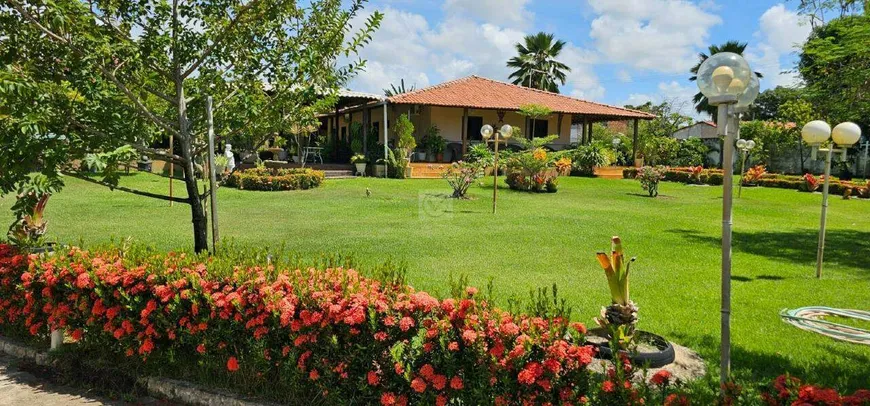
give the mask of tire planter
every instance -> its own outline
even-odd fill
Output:
[[[635,334],[635,339],[643,343],[651,345],[657,348],[657,351],[640,351],[634,355],[630,355],[629,358],[633,365],[646,365],[650,368],[659,368],[673,363],[675,359],[675,353],[673,345],[661,336],[645,331],[637,331]],[[598,358],[603,359],[612,359],[613,355],[612,349],[609,346],[609,342],[605,341],[603,342],[590,342],[589,344],[598,349]],[[606,330],[598,328],[589,331],[589,335],[603,338],[606,337]]]

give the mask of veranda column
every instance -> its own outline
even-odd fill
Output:
[[[560,140],[562,136],[562,125],[563,115],[564,114],[560,113],[558,114],[557,127],[558,128],[557,133],[559,137]]]
[[[463,159],[467,151],[467,146],[468,142],[467,137],[467,128],[468,112],[468,108],[464,108],[463,111],[461,130],[462,151]]]
[[[633,160],[632,165],[637,159],[637,145],[638,139],[639,119],[634,119],[633,124],[633,144],[632,158]]]
[[[387,108],[388,110],[387,104],[388,106],[386,99],[383,104],[383,136],[385,168],[384,173],[384,177],[387,178],[387,167],[386,160],[388,156],[388,113]]]
[[[368,108],[364,108],[362,112],[362,123],[363,127],[362,131],[363,139],[363,155],[368,153],[367,149],[368,141],[368,134],[370,123],[370,111]]]

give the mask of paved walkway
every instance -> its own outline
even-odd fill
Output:
[[[85,405],[93,406],[98,405],[105,405],[122,406],[146,404],[150,405],[167,404],[150,399],[146,399],[133,403],[121,402],[108,400],[89,394],[84,390],[52,384],[41,378],[21,369],[17,365],[17,360],[4,354],[0,354],[0,406],[37,406],[70,405],[74,406]]]

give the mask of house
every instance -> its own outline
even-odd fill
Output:
[[[708,121],[702,121],[679,129],[672,134],[673,138],[684,140],[690,138],[713,139],[718,139],[717,128],[716,122]]]
[[[650,120],[655,117],[648,113],[583,100],[559,94],[519,86],[478,76],[470,76],[390,97],[349,91],[341,91],[335,112],[321,116],[321,135],[347,140],[350,123],[359,122],[363,124],[363,139],[377,135],[382,144],[384,139],[391,140],[393,136],[388,127],[400,115],[408,115],[415,127],[415,137],[420,141],[430,126],[437,126],[448,145],[444,161],[454,161],[460,159],[470,145],[481,142],[480,128],[487,123],[496,128],[508,124],[522,129],[522,135],[529,137],[533,127],[535,136],[558,135],[558,139],[549,146],[554,149],[561,149],[573,143],[585,143],[591,141],[592,122],[623,121],[631,119],[636,137],[638,120]],[[544,105],[553,111],[549,118],[529,119],[519,114],[520,107],[529,104]]]

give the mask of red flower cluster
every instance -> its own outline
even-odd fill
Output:
[[[47,258],[19,256],[11,246],[0,245],[0,324],[5,328],[20,328],[42,337],[61,327],[82,344],[108,345],[107,351],[139,358],[144,362],[167,353],[182,354],[225,367],[229,374],[255,373],[259,376],[278,376],[300,382],[342,404],[343,394],[386,405],[419,404],[498,404],[578,404],[589,391],[589,373],[585,367],[592,361],[593,348],[584,344],[585,326],[565,320],[512,315],[475,298],[477,289],[467,288],[464,297],[441,300],[403,285],[384,284],[347,269],[278,270],[268,267],[235,267],[231,274],[221,273],[185,254],[152,255],[138,259],[122,258],[116,251],[90,252],[74,248]]]
[[[775,379],[770,390],[762,392],[762,398],[767,405],[774,406],[804,405],[809,406],[870,406],[870,390],[859,390],[849,396],[843,396],[835,390],[802,383],[800,379],[783,374]]]

